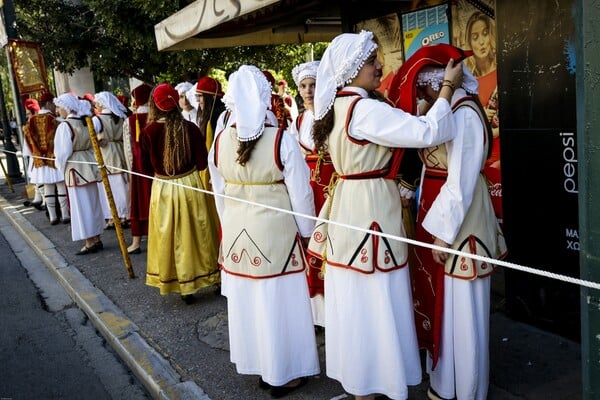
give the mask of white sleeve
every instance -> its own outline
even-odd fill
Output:
[[[102,131],[102,124],[98,117],[93,115],[92,120],[95,132],[99,135]]]
[[[442,143],[454,138],[456,130],[453,115],[449,104],[445,99],[439,98],[426,115],[417,117],[377,100],[365,98],[357,102],[352,115],[349,127],[349,134],[356,139],[365,139],[373,143],[391,147],[423,148]]]
[[[135,131],[132,135],[131,129],[128,118],[124,120],[123,127],[123,136],[122,134],[123,142],[123,146],[127,168],[130,172],[132,170],[133,156],[132,141],[135,136]],[[135,130],[135,126],[134,129]]]
[[[209,171],[213,192],[216,194],[224,194],[224,190],[225,182],[223,177],[215,164],[215,145],[219,136],[221,131],[215,133],[215,137],[211,146],[208,153],[208,165]],[[215,203],[220,220],[222,221],[222,219],[224,208],[224,200],[222,196],[215,195],[214,197]]]
[[[315,216],[315,212],[313,192],[310,183],[310,170],[304,159],[304,157],[295,139],[290,134],[282,134],[282,140],[280,154],[284,169],[283,168],[284,181],[289,194],[292,210],[295,212],[313,217]],[[304,237],[311,237],[314,226],[315,220],[294,216],[301,236]]]
[[[56,158],[55,163],[56,166],[64,175],[66,163],[72,154],[72,147],[71,130],[67,122],[63,122],[58,125],[56,131],[54,141],[54,153]]]
[[[468,107],[459,107],[454,114],[457,128],[457,137],[446,144],[448,155],[448,177],[430,208],[422,225],[428,232],[449,244],[453,243],[463,222],[467,212],[471,205],[475,187],[481,171],[484,148],[483,124],[475,111]]]

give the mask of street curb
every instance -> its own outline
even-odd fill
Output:
[[[32,248],[78,306],[88,317],[95,327],[134,374],[153,398],[159,400],[211,400],[194,381],[182,381],[181,376],[165,358],[144,339],[136,325],[105,295],[97,288],[75,267],[69,264],[49,239],[35,228],[17,209],[18,207],[11,204],[0,195],[0,208],[15,229]]]

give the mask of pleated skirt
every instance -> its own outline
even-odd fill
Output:
[[[179,293],[183,295],[193,294],[202,288],[218,283],[221,279],[217,263],[218,245],[218,234],[217,227],[212,219],[208,217],[209,207],[206,194],[188,188],[202,188],[199,174],[195,171],[167,182],[154,180],[151,191],[150,203],[146,284],[160,289],[160,294]]]

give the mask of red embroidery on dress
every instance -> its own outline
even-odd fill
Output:
[[[291,258],[291,262],[292,266],[297,266],[299,265],[298,261],[296,257],[296,254],[292,254]]]
[[[238,256],[238,253],[233,253],[231,254],[231,258],[234,263],[240,263],[243,255],[246,254],[246,255],[250,261],[250,265],[257,267],[261,265],[262,261],[260,257],[259,256],[255,256],[253,260],[248,253],[244,248],[241,253]]]
[[[467,262],[465,257],[463,257],[461,258],[461,262],[460,269],[463,271],[467,271],[468,269],[468,267]]]
[[[322,234],[322,232],[316,231],[313,234],[313,238],[317,243],[321,243],[324,242],[325,238],[325,235]]]
[[[369,259],[368,255],[367,257],[367,252],[368,252],[366,248],[363,248],[360,252],[362,256],[361,255],[361,259],[360,259],[362,263],[367,263]]]
[[[390,253],[390,252],[391,251],[387,250],[383,253],[385,254],[384,261],[385,264],[389,264],[391,260]]]

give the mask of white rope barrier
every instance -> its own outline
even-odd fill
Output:
[[[279,212],[287,213],[291,215],[355,230],[361,232],[386,238],[392,240],[404,242],[412,245],[419,246],[441,251],[495,265],[540,276],[594,289],[600,290],[600,283],[572,277],[526,266],[501,260],[459,251],[449,248],[442,247],[408,238],[385,233],[325,219],[271,206],[264,204],[217,193],[203,189],[193,187],[154,177],[108,165],[108,167],[114,170],[173,185],[183,188],[215,196],[240,202],[249,205],[261,207]],[[86,162],[82,161],[69,161],[73,163],[91,164],[98,165],[97,163]],[[48,160],[55,160],[52,158],[30,156],[33,157]],[[16,153],[3,150],[6,153]]]

